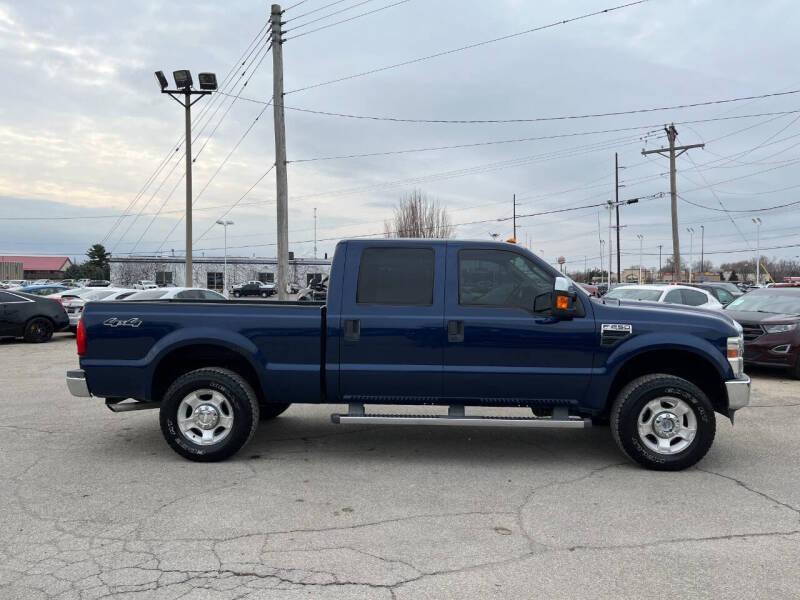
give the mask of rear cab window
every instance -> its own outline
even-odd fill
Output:
[[[359,268],[356,295],[356,304],[361,305],[428,306],[432,306],[434,298],[434,284],[435,256],[432,248],[384,247],[363,248]]]

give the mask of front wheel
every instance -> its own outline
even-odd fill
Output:
[[[632,460],[644,467],[652,470],[673,471],[682,470],[695,464],[705,456],[714,441],[716,424],[713,406],[702,390],[687,380],[667,374],[652,374],[634,379],[621,390],[612,407],[610,422],[612,433],[618,446]]]
[[[53,323],[47,318],[43,317],[39,317],[30,320],[26,325],[23,336],[25,341],[29,343],[41,343],[49,341],[53,337],[54,328]]]
[[[232,371],[222,368],[210,367],[189,372],[176,379],[166,392],[160,408],[160,422],[163,435],[168,443],[178,454],[193,461],[210,462],[223,460],[233,455],[251,439],[255,432],[259,419],[259,404],[254,391],[244,378]]]

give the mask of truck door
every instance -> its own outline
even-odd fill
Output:
[[[555,276],[532,256],[515,247],[507,249],[467,247],[451,242],[448,246],[445,317],[447,336],[444,357],[443,389],[445,397],[453,401],[568,406],[582,401],[590,379],[596,335],[590,302],[583,298],[587,316],[564,320],[533,312],[534,296],[553,290]]]
[[[340,320],[340,395],[345,402],[380,403],[421,403],[441,397],[442,382],[445,243],[412,245],[365,242],[349,242],[342,291],[342,306]]]

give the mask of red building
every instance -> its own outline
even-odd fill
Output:
[[[28,280],[47,279],[59,280],[64,278],[64,271],[73,264],[68,257],[44,256],[0,256],[0,262],[14,262],[23,264],[23,277]]]

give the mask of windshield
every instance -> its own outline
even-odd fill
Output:
[[[608,292],[605,297],[610,298],[631,300],[654,301],[658,301],[663,291],[656,289],[632,288],[625,288],[623,287],[614,289]]]
[[[135,293],[127,298],[129,300],[138,300],[157,299],[161,298],[167,294],[169,290],[157,289],[153,289]]]
[[[91,292],[82,296],[86,301],[101,300],[115,293],[115,290],[92,290]]]
[[[726,306],[726,310],[747,311],[773,313],[781,313],[800,314],[800,292],[786,293],[782,293],[774,291],[766,292],[761,293],[759,292],[752,292],[738,298]]]

